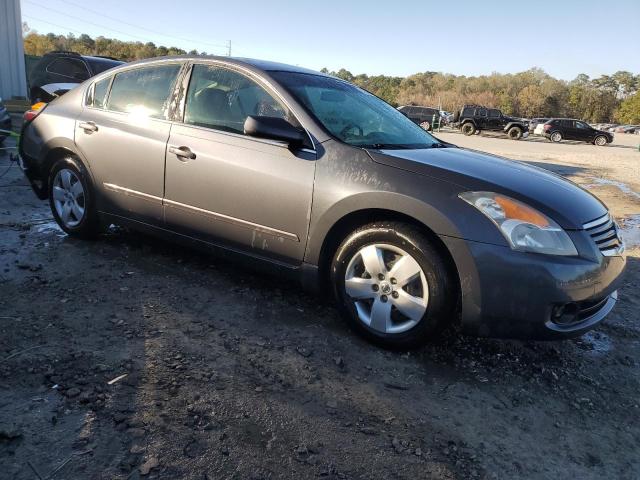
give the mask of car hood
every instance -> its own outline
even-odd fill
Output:
[[[607,212],[606,206],[597,198],[577,185],[547,170],[519,162],[488,154],[460,148],[441,148],[406,150],[369,150],[372,159],[377,162],[459,185],[462,191],[489,191],[504,194],[522,201],[543,212],[565,229],[581,229],[582,225],[602,216]]]

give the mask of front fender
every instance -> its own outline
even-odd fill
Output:
[[[361,192],[341,199],[333,205],[318,218],[310,231],[305,258],[305,262],[318,265],[324,241],[333,226],[346,216],[367,210],[393,211],[409,216],[421,223],[438,235],[458,238],[461,234],[453,223],[434,206],[406,195],[394,192],[380,191],[373,192]]]

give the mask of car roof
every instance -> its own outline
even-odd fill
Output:
[[[266,72],[287,72],[308,74],[335,78],[330,75],[317,71],[298,66],[282,63],[264,60],[240,57],[217,56],[207,55],[178,55],[176,56],[170,56],[156,57],[134,61],[126,64],[129,66],[142,65],[148,63],[171,60],[186,61],[205,61],[209,60],[247,67]]]

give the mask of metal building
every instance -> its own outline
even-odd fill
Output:
[[[10,99],[14,97],[27,97],[27,86],[24,55],[22,31],[22,25],[20,5],[20,0],[0,0],[0,97],[6,99]]]

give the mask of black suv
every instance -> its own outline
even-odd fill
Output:
[[[506,133],[511,139],[518,140],[524,137],[528,136],[529,122],[522,119],[506,116],[500,110],[476,105],[465,105],[454,117],[454,122],[459,124],[462,133],[469,136],[484,130],[491,131],[497,131]]]
[[[543,125],[543,135],[552,142],[559,142],[563,140],[574,140],[587,142],[599,146],[603,146],[613,141],[613,134],[609,132],[598,130],[590,126],[586,122],[574,119],[551,119]]]
[[[439,109],[431,107],[415,106],[410,105],[398,107],[398,110],[419,126],[428,131],[432,130],[440,126],[441,118]]]
[[[125,63],[111,57],[91,56],[84,56],[74,52],[58,51],[46,53],[29,73],[30,92],[30,98],[33,103],[40,101],[50,102],[55,96],[43,89],[45,85],[61,83],[80,83],[106,70]]]

